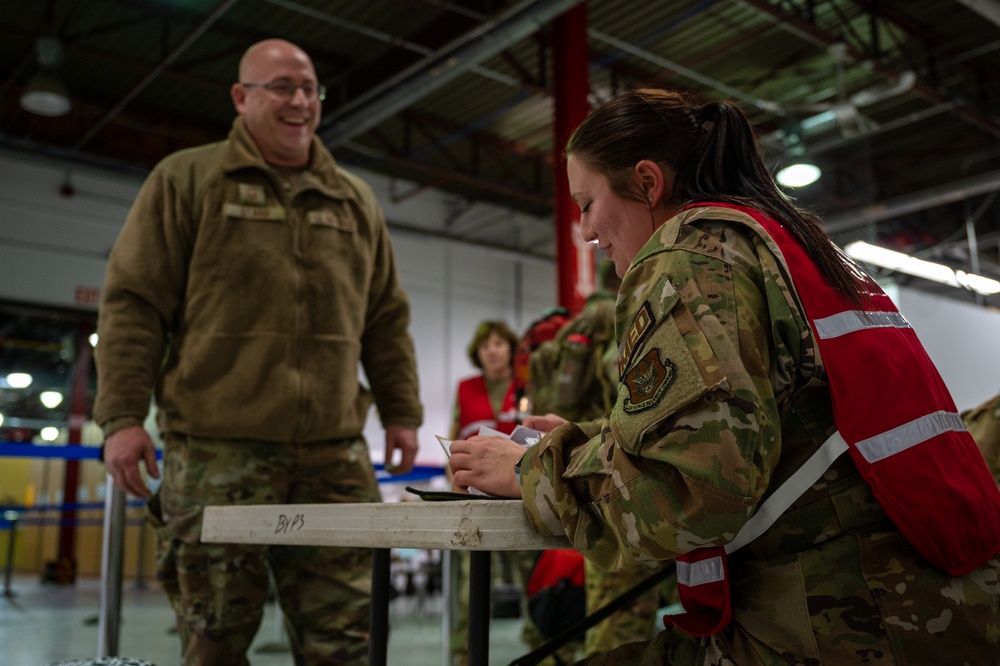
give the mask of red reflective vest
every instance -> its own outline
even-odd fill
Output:
[[[721,631],[731,619],[726,556],[765,531],[803,491],[809,488],[844,450],[848,452],[876,499],[908,541],[933,565],[957,577],[972,571],[1000,551],[1000,492],[972,438],[966,430],[946,386],[913,331],[886,294],[870,277],[858,275],[871,298],[864,312],[828,284],[796,239],[779,223],[754,210],[727,204],[708,204],[744,213],[742,222],[759,233],[787,269],[816,340],[829,381],[835,423],[839,429],[793,477],[769,497],[732,542],[723,547],[701,549],[677,557],[678,591],[686,613],[667,617],[664,622],[700,637]]]
[[[478,433],[481,427],[488,427],[510,435],[516,426],[516,416],[514,386],[513,381],[509,386],[503,400],[499,414],[494,414],[484,377],[481,375],[463,380],[459,383],[457,394],[459,425],[459,439],[465,439]]]

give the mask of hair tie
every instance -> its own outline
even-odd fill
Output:
[[[697,111],[696,116],[701,130],[706,133],[710,133],[714,129],[715,123],[719,117],[722,105],[717,102],[702,105]]]

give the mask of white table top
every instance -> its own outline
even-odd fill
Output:
[[[529,526],[521,500],[458,500],[454,501],[411,501],[395,503],[313,504],[222,506],[205,507],[201,540],[205,542],[365,547],[376,548],[422,548],[456,550],[506,550],[571,548],[567,537],[542,537]]]

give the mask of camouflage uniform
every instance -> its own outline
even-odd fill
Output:
[[[148,507],[148,515],[158,535],[158,577],[173,607],[183,648],[182,663],[192,665],[247,664],[245,655],[259,627],[268,593],[268,568],[272,572],[295,662],[321,665],[366,664],[370,607],[372,553],[370,549],[199,543],[203,506],[217,505],[376,502],[381,498],[366,442],[361,437],[337,441],[285,444],[258,441],[209,439],[166,435],[163,485]]]
[[[714,220],[697,208],[669,219],[639,252],[623,281],[616,312],[621,375],[616,406],[608,418],[593,426],[563,425],[530,450],[522,465],[521,489],[530,522],[542,534],[564,534],[596,565],[611,570],[668,559],[702,546],[722,545],[732,538],[771,488],[779,486],[835,430],[825,372],[783,266],[754,232],[739,224]],[[933,568],[901,537],[847,457],[842,457],[762,536],[729,557],[734,621],[717,635],[697,639],[675,629],[660,632],[650,644],[625,646],[588,663],[748,665],[881,663],[1000,664],[1000,557],[959,579]]]
[[[962,418],[983,454],[986,461],[999,486],[1000,484],[1000,394],[978,406],[962,413]]]

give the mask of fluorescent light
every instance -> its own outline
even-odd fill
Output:
[[[776,177],[777,182],[782,185],[788,187],[802,187],[811,184],[819,179],[821,175],[821,171],[816,165],[805,163],[798,163],[789,166],[779,171]]]
[[[39,398],[44,406],[51,409],[56,407],[62,403],[64,397],[62,393],[58,391],[52,391],[50,390],[41,392]]]
[[[20,372],[15,372],[7,375],[6,378],[7,385],[11,388],[19,389],[29,387],[33,380],[31,374]]]
[[[982,276],[954,270],[944,265],[920,259],[906,254],[858,241],[849,244],[844,248],[846,253],[855,259],[891,270],[901,272],[958,288],[968,289],[984,295],[1000,294],[1000,281]]]

